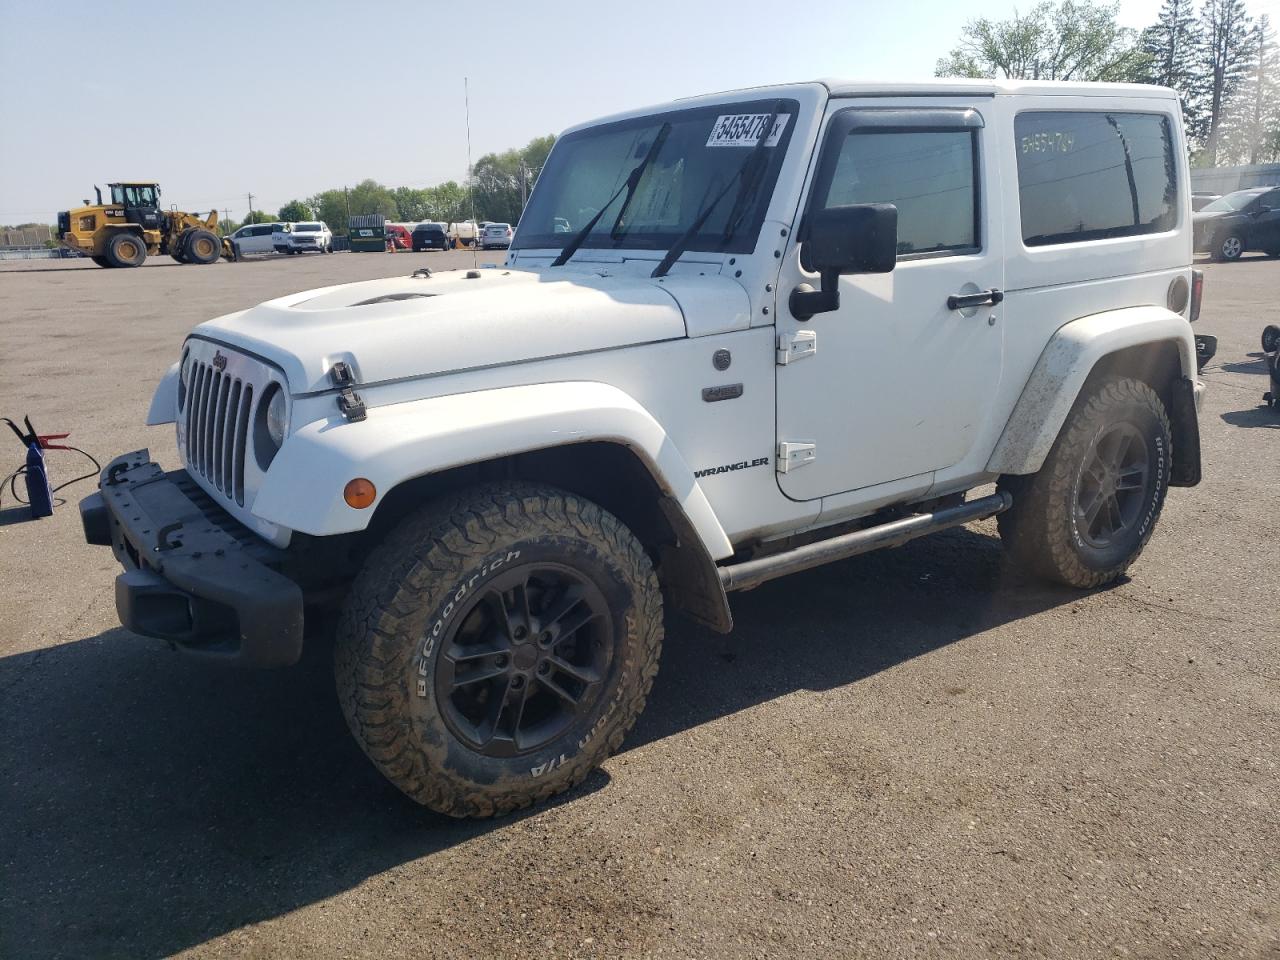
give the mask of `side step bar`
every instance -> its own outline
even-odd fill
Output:
[[[979,499],[926,514],[918,514],[801,546],[786,552],[719,567],[719,576],[726,591],[749,589],[769,580],[877,549],[899,546],[919,537],[1005,512],[1012,504],[1012,497],[1008,492],[1002,491]]]

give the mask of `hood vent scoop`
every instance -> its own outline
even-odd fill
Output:
[[[418,298],[425,298],[437,295],[432,293],[412,292],[398,292],[396,293],[386,294],[368,299],[352,304],[352,306],[360,306],[371,305],[388,302],[401,301]]]

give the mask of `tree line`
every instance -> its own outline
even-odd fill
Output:
[[[1024,14],[1000,21],[979,18],[968,22],[956,47],[936,64],[936,76],[953,77],[1139,82],[1170,87],[1179,93],[1194,164],[1207,166],[1280,161],[1280,54],[1268,16],[1251,17],[1243,0],[1165,0],[1155,23],[1140,31],[1118,25],[1118,4],[1097,4],[1084,0],[1046,0]]]
[[[308,197],[289,201],[274,215],[265,211],[255,211],[240,222],[230,221],[222,228],[229,233],[246,223],[319,220],[328,224],[335,234],[346,235],[349,216],[379,214],[392,221],[414,223],[429,220],[449,223],[472,219],[516,223],[556,137],[549,135],[534,139],[522,148],[487,154],[478,159],[471,172],[471,188],[452,180],[430,187],[389,187],[369,178],[353,186],[329,189]]]

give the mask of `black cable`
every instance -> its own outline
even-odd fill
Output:
[[[52,488],[52,492],[56,492],[74,483],[100,475],[101,471],[101,466],[98,460],[87,452],[77,447],[66,445],[65,449],[77,452],[89,459],[94,464],[94,470],[85,474],[64,482]]]
[[[24,464],[12,473],[2,481],[0,481],[0,495],[2,495],[5,484],[9,486],[12,497],[21,504],[25,504],[29,503],[18,495],[16,487],[16,479],[21,476],[25,475],[27,468]]]

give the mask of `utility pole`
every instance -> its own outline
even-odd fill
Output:
[[[253,193],[247,193],[248,201],[248,213],[247,222],[253,222]]]
[[[348,223],[348,225],[351,217],[350,209],[349,192],[348,188],[344,185],[344,198]]]
[[[224,208],[223,213],[223,219],[224,223],[230,223],[229,209]],[[224,228],[223,232],[224,234],[228,231]]]

